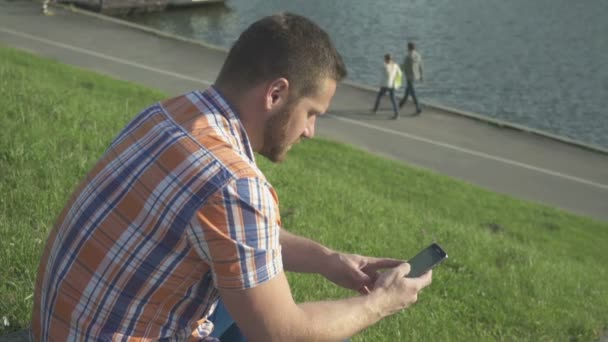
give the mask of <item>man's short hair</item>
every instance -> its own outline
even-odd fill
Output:
[[[244,89],[257,83],[283,77],[290,81],[290,95],[292,99],[313,94],[319,90],[320,82],[328,77],[338,82],[346,76],[347,72],[342,58],[335,48],[328,34],[316,24],[305,17],[290,13],[281,13],[260,19],[247,28],[239,37],[230,50],[217,79],[217,83],[238,89]]]
[[[412,42],[408,42],[407,46],[408,50],[414,50],[415,48],[415,44]]]

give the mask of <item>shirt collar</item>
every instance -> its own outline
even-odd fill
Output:
[[[210,107],[212,107],[213,111],[223,116],[230,124],[230,133],[234,135],[241,143],[240,149],[255,165],[256,161],[249,138],[238,113],[225,97],[223,95],[218,88],[213,85],[200,94],[207,100]]]

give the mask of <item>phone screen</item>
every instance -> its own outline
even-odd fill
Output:
[[[409,278],[414,278],[418,277],[422,275],[437,265],[442,261],[448,257],[446,252],[436,243],[433,243],[408,261],[411,267],[409,274],[405,276]]]

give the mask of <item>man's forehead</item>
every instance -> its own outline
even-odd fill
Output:
[[[336,89],[337,82],[330,78],[328,78],[321,82],[320,81],[319,87],[317,92],[311,95],[302,97],[300,103],[301,103],[311,107],[316,111],[320,113],[324,113],[328,108],[335,93]]]
[[[327,78],[320,84],[320,89],[315,99],[325,108],[321,109],[327,109],[332,99],[335,94],[337,86],[337,82],[331,78]]]

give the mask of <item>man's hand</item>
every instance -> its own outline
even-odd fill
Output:
[[[415,303],[421,290],[431,284],[432,280],[432,271],[429,271],[417,278],[406,278],[405,276],[409,273],[411,268],[408,263],[404,263],[381,274],[376,281],[374,289],[370,295],[378,305],[376,308],[379,315],[386,317],[410,306]]]
[[[378,279],[380,270],[389,268],[393,268],[404,263],[404,261],[393,259],[368,257],[354,254],[347,254],[336,252],[330,256],[326,267],[322,273],[327,279],[342,287],[363,293],[368,293],[364,289],[372,290],[377,279]]]

